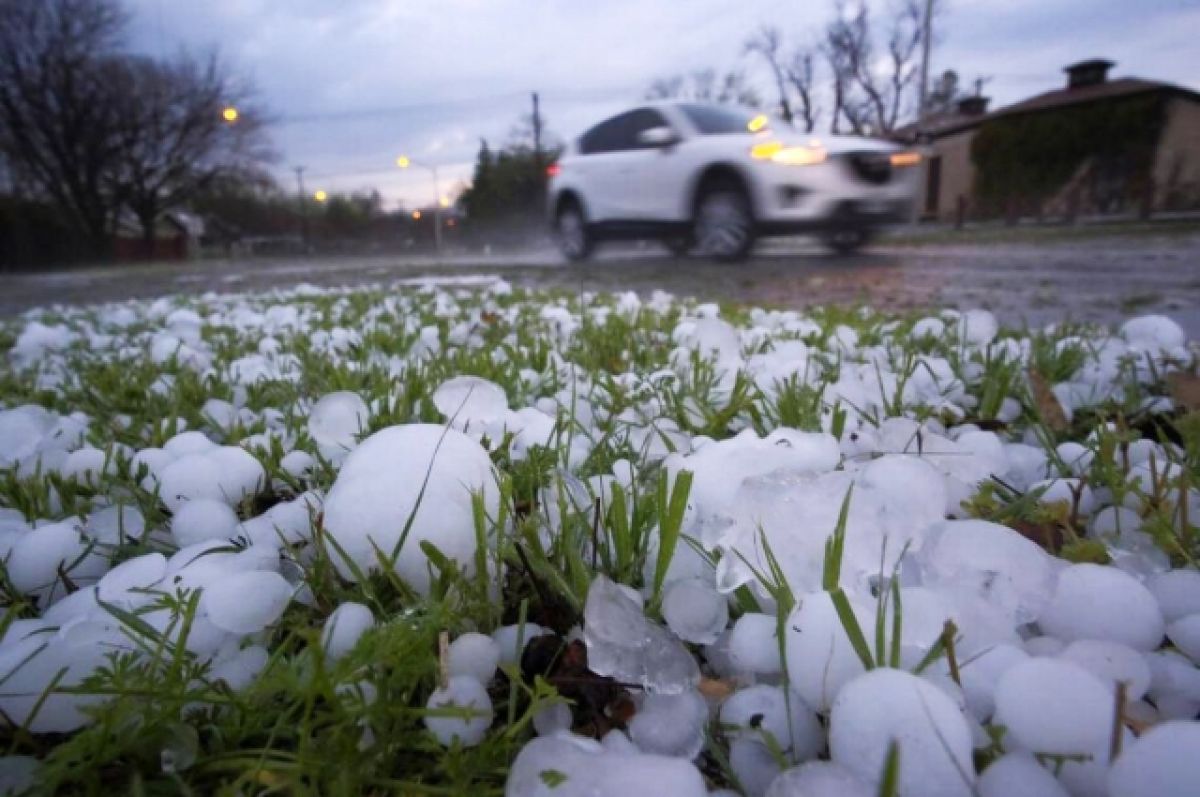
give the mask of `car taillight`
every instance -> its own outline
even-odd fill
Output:
[[[547,166],[546,171],[547,176],[554,177],[558,175],[561,171],[561,166],[556,163]]]

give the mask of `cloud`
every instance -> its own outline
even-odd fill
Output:
[[[233,68],[252,77],[266,103],[283,121],[272,133],[285,158],[279,170],[287,178],[291,165],[302,164],[336,190],[376,186],[390,199],[416,204],[434,193],[428,177],[388,170],[399,151],[434,155],[454,179],[466,179],[480,138],[503,144],[520,115],[529,112],[529,91],[538,90],[551,131],[564,138],[637,101],[653,78],[702,68],[739,66],[761,81],[761,66],[741,55],[742,41],[762,23],[778,24],[792,41],[813,40],[832,11],[832,3],[767,0],[436,0],[209,0],[203,3],[141,0],[132,4],[134,47],[163,56],[183,47],[198,52],[217,47]],[[949,0],[941,22],[942,42],[935,51],[935,71],[954,66],[966,80],[978,75],[994,76],[986,90],[1002,104],[1060,84],[1063,63],[1102,54],[1121,62],[1117,72],[1195,84],[1189,34],[1200,28],[1200,10],[1179,0],[1149,0],[1138,5],[1134,25],[1128,0]]]

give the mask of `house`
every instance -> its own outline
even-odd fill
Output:
[[[924,145],[926,168],[918,207],[922,220],[954,221],[962,217],[973,218],[1094,214],[1200,209],[1200,93],[1168,83],[1129,77],[1108,79],[1112,61],[1093,59],[1066,66],[1067,85],[988,113],[988,98],[978,96],[961,99],[953,111],[897,130],[893,137],[906,143]]]
[[[136,216],[127,211],[118,216],[113,238],[113,253],[117,260],[184,260],[198,257],[200,241],[205,232],[204,220],[193,214],[181,211],[171,211],[163,214],[156,222],[153,241],[149,242],[145,240],[143,228]]]

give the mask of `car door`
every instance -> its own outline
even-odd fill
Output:
[[[622,129],[629,123],[629,111],[599,123],[581,136],[577,162],[572,164],[572,170],[576,173],[588,218],[591,222],[604,222],[620,218],[620,193],[617,172],[621,165],[619,156],[627,138]]]
[[[661,197],[662,190],[659,186],[662,171],[673,149],[648,145],[641,142],[639,135],[647,130],[658,127],[671,127],[670,121],[657,109],[648,107],[633,110],[624,115],[614,137],[614,147],[606,174],[607,184],[605,189],[616,217],[622,220],[636,221],[657,220],[664,217],[664,207]]]

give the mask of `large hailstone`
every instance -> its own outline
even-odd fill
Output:
[[[420,544],[427,541],[469,573],[473,572],[476,541],[472,495],[481,492],[485,511],[490,518],[498,515],[499,495],[494,469],[485,449],[459,431],[431,424],[412,424],[388,427],[367,437],[347,457],[324,503],[324,524],[327,535],[338,545],[327,544],[328,553],[343,579],[356,580],[356,574],[374,570],[380,567],[380,558],[395,555],[394,569],[408,584],[422,594],[429,592],[431,566]]]
[[[765,793],[765,797],[874,797],[876,792],[849,769],[829,761],[811,761],[784,771],[774,779]]]
[[[963,715],[950,697],[927,681],[904,671],[882,668],[867,672],[845,686],[832,707],[829,738],[831,759],[873,784],[878,785],[890,746],[895,742],[899,750],[899,794],[905,797],[967,797],[974,793],[974,773],[971,732]]]
[[[864,671],[864,665],[852,647],[828,593],[818,592],[802,596],[786,625],[786,664],[791,686],[809,706],[819,711],[827,711],[844,685]],[[867,620],[868,610],[864,603],[850,597],[851,607],[863,628],[871,627]]]
[[[490,424],[503,419],[508,409],[508,400],[503,388],[491,381],[475,376],[458,376],[445,381],[434,390],[432,397],[433,404],[449,424],[464,431],[481,431]]]
[[[1165,634],[1164,621],[1158,603],[1151,592],[1134,577],[1114,567],[1092,564],[1075,564],[1064,569],[1060,575],[1052,598],[1038,622],[1043,631],[1065,641],[1088,639],[1111,640],[1145,652],[1156,649]]]
[[[562,733],[537,738],[527,743],[513,762],[505,787],[505,797],[665,797],[707,797],[708,792],[699,771],[693,764],[683,758],[639,753],[629,749],[611,749],[593,740]],[[606,743],[613,734],[605,736]]]
[[[1069,797],[1067,791],[1046,768],[1042,767],[1031,753],[1015,752],[1006,754],[989,765],[978,780],[979,797]]]
[[[349,391],[338,391],[324,396],[316,402],[309,415],[307,424],[309,435],[322,451],[336,454],[353,448],[359,434],[366,430],[370,413],[367,403],[357,394]]]
[[[493,707],[484,685],[471,676],[462,675],[449,678],[446,685],[434,691],[428,699],[426,707],[429,712],[424,719],[425,724],[441,744],[449,746],[457,740],[464,747],[476,746],[482,741],[493,719]]]
[[[341,604],[329,615],[322,629],[322,646],[327,661],[332,662],[341,658],[351,651],[363,635],[375,625],[374,616],[368,607],[360,603],[348,601]]]
[[[1108,775],[1109,794],[1113,797],[1163,797],[1167,795],[1179,795],[1194,794],[1200,779],[1200,722],[1174,721],[1153,727],[1128,747],[1114,763]]]
[[[994,723],[1007,728],[1008,738],[1021,749],[1039,753],[1068,755],[1092,752],[1104,744],[1110,734],[1113,706],[1112,694],[1094,675],[1075,663],[1063,660],[1038,657],[1019,662],[1007,670],[996,686]]]

